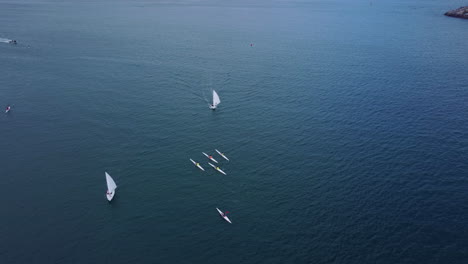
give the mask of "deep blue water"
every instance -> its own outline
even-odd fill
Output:
[[[0,38],[18,40],[18,46],[0,43],[0,106],[14,105],[9,115],[0,114],[0,263],[432,263],[468,263],[468,158],[468,21],[442,16],[445,11],[461,6],[463,1],[408,0],[382,1],[180,1],[24,1],[0,0]],[[214,154],[215,147],[226,153],[232,162],[221,162],[227,177],[211,170],[201,151]],[[114,202],[107,204],[104,171],[109,171],[119,186]],[[212,88],[219,92],[222,102],[218,111],[209,111],[206,101]],[[227,224],[217,214],[215,206],[231,212],[232,225]],[[203,173],[190,163],[189,157],[201,162],[207,171]]]

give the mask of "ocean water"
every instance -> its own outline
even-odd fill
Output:
[[[410,0],[354,1],[339,0],[291,1],[185,1],[92,1],[0,0],[0,106],[12,105],[12,112],[0,115],[0,263],[390,263],[468,263],[468,166],[466,160],[468,153],[468,21],[442,16],[445,11],[461,6],[463,1]],[[113,203],[107,203],[104,171],[111,173],[119,186]],[[211,169],[201,151],[213,154],[228,175],[224,176]],[[208,110],[211,89],[218,91],[222,102],[217,111]],[[215,207],[230,212],[231,226],[220,218]],[[202,172],[190,163],[189,158],[199,161],[207,172]],[[231,161],[224,162],[213,149],[224,151]],[[4,42],[16,38],[16,46]]]

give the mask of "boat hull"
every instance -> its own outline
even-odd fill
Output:
[[[208,162],[209,165],[211,166],[217,171],[225,175],[227,175],[225,172],[220,169],[219,169],[214,165]]]
[[[216,169],[216,170],[224,175],[227,175],[225,172],[219,169]]]
[[[110,194],[108,193],[106,193],[107,200],[110,202],[114,198],[115,192],[116,191],[111,192]]]
[[[226,216],[224,215],[222,211],[217,208],[216,208],[221,217],[226,221],[231,224],[232,224],[231,220]]]
[[[229,159],[222,153],[216,149],[214,150],[222,157],[226,160],[229,161]]]
[[[207,158],[216,163],[219,163],[213,158],[209,158],[211,157],[207,154],[203,152],[201,153],[204,154]]]
[[[202,165],[197,165],[197,163],[191,159],[190,160],[191,162],[200,169],[200,170],[205,171],[203,167],[200,166]]]

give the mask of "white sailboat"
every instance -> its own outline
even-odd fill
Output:
[[[105,173],[107,185],[107,190],[106,195],[109,202],[112,200],[115,194],[115,190],[117,187],[116,183],[114,181],[110,175],[106,172]]]
[[[213,90],[213,102],[209,107],[210,109],[214,110],[218,107],[216,106],[221,103],[219,96],[216,92],[217,91]]]

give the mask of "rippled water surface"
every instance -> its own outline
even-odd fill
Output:
[[[444,11],[461,6],[461,1],[341,1],[207,1],[22,1],[0,0],[0,105],[13,105],[9,115],[0,115],[0,263],[393,263],[468,263],[468,164],[468,60],[468,21],[443,16]],[[108,171],[119,185],[114,202],[107,204],[104,171]],[[224,176],[211,169],[201,151],[213,154],[228,175]],[[211,89],[218,90],[222,103],[214,113],[207,108]],[[230,211],[232,226],[222,220],[214,208]],[[231,161],[223,162],[213,149],[224,151]],[[207,172],[202,172],[190,163],[189,158],[199,161]],[[18,45],[7,44],[9,39],[18,39]]]

